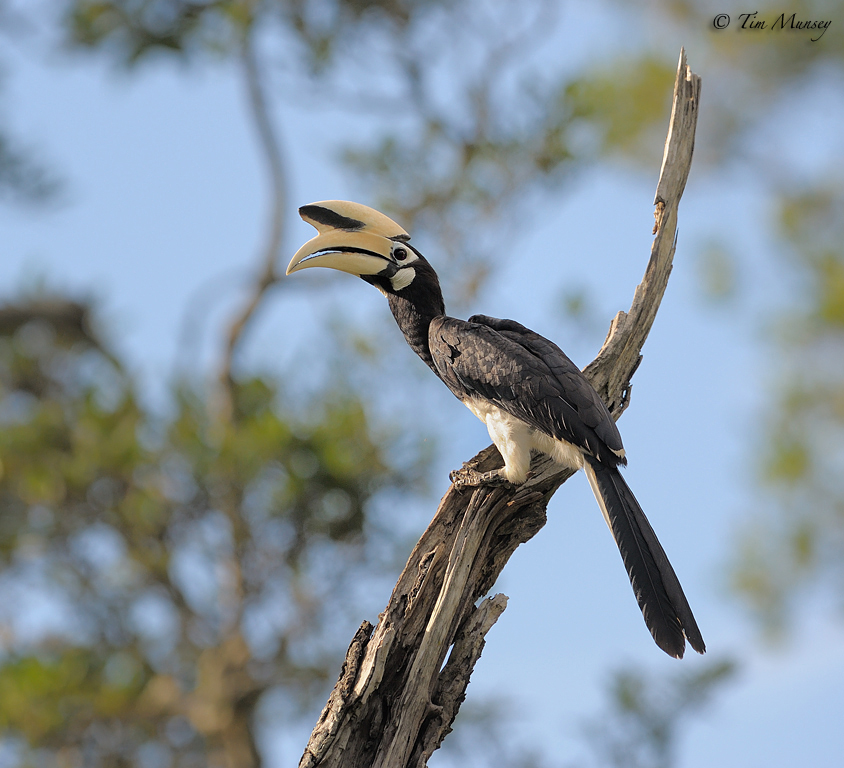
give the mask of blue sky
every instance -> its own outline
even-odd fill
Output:
[[[7,52],[5,111],[11,126],[56,167],[67,182],[60,201],[46,209],[0,208],[0,296],[42,279],[55,288],[96,296],[111,339],[142,378],[149,401],[160,406],[176,364],[207,372],[218,361],[220,330],[235,307],[258,255],[268,203],[266,185],[236,72],[224,65],[185,71],[162,60],[129,77],[97,63],[56,54],[35,55],[23,47]],[[680,211],[680,234],[674,272],[634,383],[633,402],[620,424],[630,460],[627,477],[674,563],[714,658],[734,654],[742,664],[741,674],[685,734],[680,763],[684,768],[811,765],[837,767],[844,752],[844,632],[821,597],[803,611],[793,639],[777,648],[766,645],[728,591],[726,569],[734,527],[755,504],[753,455],[760,432],[769,351],[757,311],[769,296],[787,292],[752,178],[721,179],[694,168]],[[600,709],[607,672],[632,661],[658,674],[703,663],[692,654],[680,664],[660,654],[645,629],[619,558],[584,479],[576,476],[551,502],[547,527],[512,557],[496,589],[510,596],[509,607],[491,632],[468,697],[505,696],[512,701],[518,739],[535,742],[560,764],[580,755],[579,723]],[[580,178],[575,190],[517,232],[518,255],[497,271],[470,311],[517,319],[556,340],[581,366],[591,359],[614,312],[628,307],[648,257],[655,175],[603,169]],[[304,107],[277,107],[291,173],[290,207],[325,198],[360,197],[360,188],[332,163],[332,125],[315,119]],[[489,442],[484,429],[437,381],[418,377],[422,399],[444,437],[432,477],[432,502],[412,511],[402,527],[423,529],[446,485],[447,472]],[[325,308],[281,293],[261,314],[244,350],[243,365],[271,368],[289,358]],[[695,243],[705,242],[715,222],[741,255],[742,304],[716,309],[704,300]],[[805,163],[841,150],[840,112],[835,110],[800,121],[792,115],[766,138],[774,151],[811,123],[819,138]],[[605,318],[596,338],[582,338],[556,307],[564,285],[585,287]],[[350,279],[329,286],[326,301],[384,324],[392,322],[380,294]],[[296,764],[311,722],[280,734],[267,735],[267,749],[276,767]],[[178,361],[188,306],[199,319],[200,346]],[[309,226],[291,219],[285,255],[312,235]],[[418,365],[409,352],[386,369]],[[373,595],[372,621],[389,596]],[[670,39],[664,46],[675,53],[683,41]],[[709,85],[704,71],[703,114]]]

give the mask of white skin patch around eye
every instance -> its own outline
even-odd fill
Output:
[[[391,248],[391,254],[392,258],[399,267],[413,263],[418,257],[414,250],[401,241],[394,242]]]
[[[407,268],[400,269],[390,280],[393,290],[399,291],[410,285],[416,276],[416,271],[411,267],[405,267]]]
[[[394,276],[390,278],[391,285],[394,291],[399,291],[410,285],[413,281],[416,275],[415,270],[411,267],[407,266],[418,260],[418,256],[413,249],[409,247],[402,241],[394,241],[391,247],[391,255],[392,259],[399,269]]]

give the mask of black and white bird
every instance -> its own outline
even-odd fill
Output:
[[[519,485],[528,478],[532,449],[548,455],[561,465],[584,470],[607,523],[618,546],[644,619],[658,646],[671,656],[682,658],[686,639],[694,650],[703,654],[705,645],[681,585],[645,515],[617,468],[627,463],[620,434],[603,401],[574,363],[552,342],[516,322],[476,314],[467,321],[447,317],[437,274],[425,258],[409,243],[410,235],[384,214],[363,205],[345,201],[323,201],[299,208],[301,217],[316,228],[319,234],[299,249],[288,266],[287,275],[309,267],[328,267],[359,276],[385,294],[396,322],[411,347],[452,392],[487,426],[491,439],[505,460],[502,470],[482,474],[467,468],[453,474],[457,485],[509,483]]]

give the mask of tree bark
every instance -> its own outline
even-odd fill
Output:
[[[458,493],[452,486],[444,496],[433,519],[413,551],[376,628],[364,621],[351,642],[339,679],[313,731],[299,768],[422,768],[450,731],[487,633],[506,606],[507,598],[500,594],[475,603],[488,592],[515,549],[535,535],[546,522],[546,505],[557,489],[573,474],[541,455],[533,461],[531,478],[519,488],[480,488]],[[677,211],[691,165],[701,82],[686,64],[685,52],[681,50],[669,128],[655,201],[655,237],[643,281],[636,289],[630,311],[617,313],[598,357],[583,370],[617,420],[629,403],[632,377],[641,360],[641,352],[667,285],[676,244]],[[494,446],[489,446],[472,460],[481,472],[495,469],[504,463]]]

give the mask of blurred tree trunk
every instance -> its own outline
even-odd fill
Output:
[[[500,594],[474,605],[492,586],[514,550],[537,533],[545,523],[547,503],[558,488],[573,474],[541,455],[532,464],[533,477],[517,488],[479,488],[461,493],[451,487],[442,500],[435,517],[415,547],[374,632],[370,622],[363,622],[350,645],[339,679],[314,730],[299,768],[354,766],[358,768],[422,768],[450,731],[487,633],[506,606],[506,597]],[[674,102],[655,201],[656,235],[643,281],[636,290],[629,313],[619,312],[598,356],[584,371],[617,420],[629,403],[631,379],[641,359],[641,351],[666,288],[676,244],[677,211],[692,161],[701,79],[691,72],[681,51],[674,91]],[[497,450],[491,445],[472,460],[483,472],[503,465]]]

